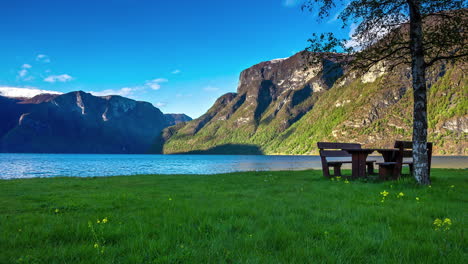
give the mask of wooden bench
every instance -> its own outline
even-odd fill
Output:
[[[317,145],[319,149],[319,152],[321,159],[323,174],[326,177],[330,177],[330,172],[329,168],[333,167],[334,176],[341,176],[341,168],[342,164],[347,163],[352,163],[352,160],[340,161],[328,161],[327,158],[330,157],[346,157],[351,159],[352,155],[342,149],[361,149],[361,145],[356,143],[340,143],[322,142],[318,142]],[[374,164],[375,160],[366,161],[367,169],[367,174],[374,174]]]
[[[412,158],[413,153],[412,149],[413,149],[413,141],[396,141],[394,147],[398,149],[398,153],[396,156],[395,161],[391,162],[384,162],[376,163],[379,167],[379,177],[384,180],[390,178],[394,179],[398,179],[401,175],[403,165],[409,165],[410,174],[412,175],[414,166],[413,161],[405,161],[404,158]],[[428,156],[429,174],[430,174],[431,163],[432,153],[432,148],[433,144],[430,142],[427,143],[428,152]]]

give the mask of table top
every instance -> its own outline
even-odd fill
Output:
[[[377,149],[371,148],[353,149],[344,149],[346,148],[342,149],[350,153],[353,152],[364,152],[371,153],[375,151],[380,152],[396,152],[400,150],[398,149]]]
[[[342,150],[349,152],[349,153],[354,152],[365,152],[370,153],[376,151],[373,149],[345,149],[345,148]]]

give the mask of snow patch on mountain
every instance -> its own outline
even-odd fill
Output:
[[[290,57],[285,57],[287,58],[279,58],[268,61],[271,63],[277,63],[285,60],[289,58]]]

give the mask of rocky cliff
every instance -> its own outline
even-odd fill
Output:
[[[316,153],[316,141],[328,141],[359,142],[366,146],[381,147],[390,147],[396,139],[411,139],[412,125],[412,94],[409,68],[401,67],[391,72],[382,67],[376,67],[364,75],[346,72],[340,65],[341,57],[334,61],[324,60],[320,63],[307,67],[302,54],[297,54],[289,58],[263,62],[243,71],[240,75],[237,93],[229,93],[219,98],[206,114],[192,121],[165,129],[158,141],[164,153],[178,153],[209,150],[219,146],[233,144],[250,146],[255,145],[265,154],[305,154]],[[467,65],[440,64],[428,71],[429,93],[429,139],[435,142],[435,154],[467,154],[468,96],[467,78],[463,70]]]
[[[0,152],[7,152],[72,153],[146,153],[163,128],[176,123],[181,119],[187,120],[187,117],[171,116],[166,116],[158,109],[149,103],[136,101],[120,96],[110,96],[98,97],[81,91],[61,95],[55,94],[41,94],[30,98],[14,99],[0,96]]]

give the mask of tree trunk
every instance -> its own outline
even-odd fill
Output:
[[[428,123],[427,120],[427,92],[425,72],[426,67],[424,59],[423,39],[422,20],[420,9],[420,0],[406,0],[409,6],[410,16],[410,43],[412,62],[412,83],[414,95],[413,129],[413,155],[414,169],[413,174],[419,184],[430,184],[428,161],[427,134]]]

